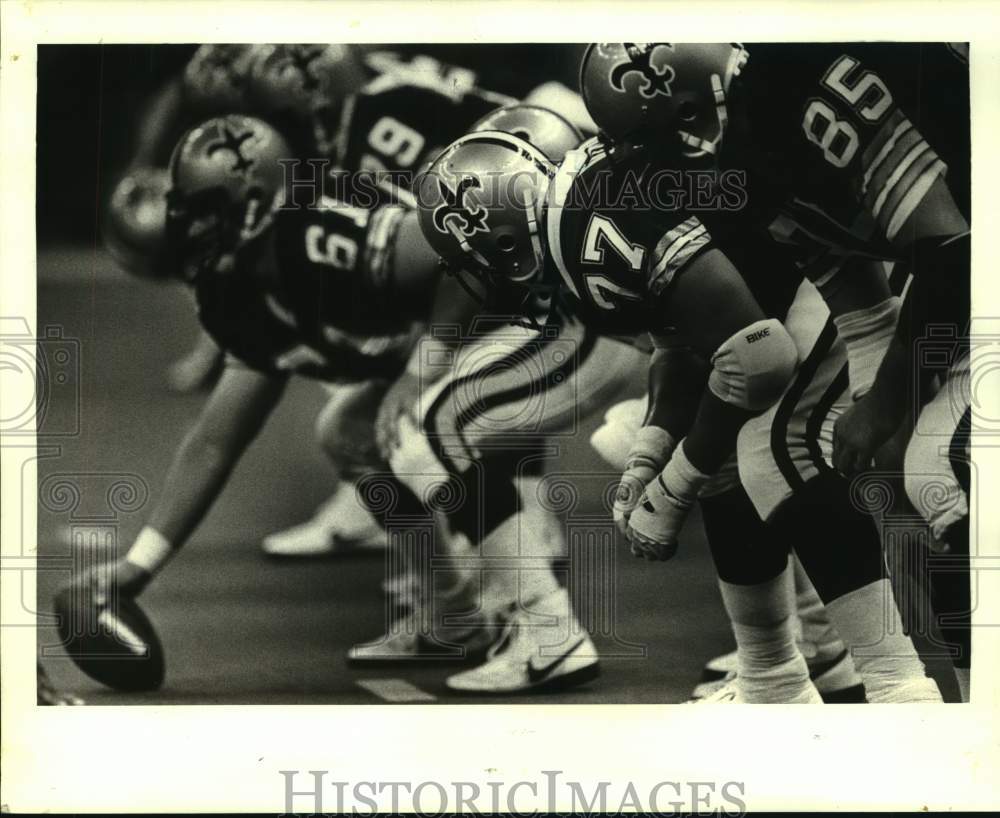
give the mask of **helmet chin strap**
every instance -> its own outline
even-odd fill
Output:
[[[715,107],[718,123],[717,136],[709,142],[686,131],[679,130],[678,133],[683,143],[691,149],[683,151],[683,155],[687,158],[703,158],[708,155],[716,155],[728,123],[728,115],[725,98],[725,92],[722,81],[718,74],[711,74],[711,83],[714,95]]]
[[[726,67],[724,80],[717,74],[712,74],[710,80],[713,92],[718,123],[717,137],[710,141],[702,139],[688,132],[679,130],[678,133],[683,143],[693,150],[683,151],[685,158],[703,158],[709,155],[716,156],[728,124],[728,112],[726,104],[726,95],[734,77],[739,76],[749,57],[748,51],[739,44],[734,44]]]

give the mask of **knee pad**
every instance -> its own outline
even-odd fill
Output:
[[[724,341],[712,356],[712,369],[708,381],[709,388],[720,400],[751,411],[765,410],[780,398],[794,373],[798,360],[798,351],[791,337],[779,321],[772,318],[751,324]]]

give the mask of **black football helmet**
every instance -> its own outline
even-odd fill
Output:
[[[594,43],[589,46],[582,60],[580,78],[581,93],[588,111],[600,129],[612,142],[626,147],[673,154],[686,159],[703,159],[717,154],[728,123],[727,98],[733,79],[738,76],[747,59],[747,53],[740,43]]]
[[[239,256],[250,248],[272,222],[274,209],[284,200],[284,169],[278,161],[294,156],[285,139],[271,126],[259,119],[240,115],[213,118],[184,135],[174,150],[170,163],[171,188],[167,195],[167,238],[176,273],[189,282],[208,272],[224,273],[234,269]]]

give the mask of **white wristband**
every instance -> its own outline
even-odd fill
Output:
[[[632,445],[626,457],[626,470],[636,466],[646,466],[658,471],[666,465],[676,445],[676,441],[668,431],[656,426],[643,426],[637,431]]]
[[[676,499],[686,504],[691,504],[696,500],[699,492],[710,476],[703,473],[689,461],[685,453],[682,441],[674,450],[671,459],[662,472],[659,479],[666,491]]]
[[[833,319],[846,348],[851,397],[855,401],[870,389],[882,360],[895,332],[900,308],[900,298],[893,296],[874,306],[846,313]]]
[[[161,534],[150,526],[146,526],[140,532],[125,557],[127,561],[153,575],[163,566],[172,554],[174,550],[170,542]]]

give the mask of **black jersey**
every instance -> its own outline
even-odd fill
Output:
[[[600,141],[592,138],[567,155],[549,186],[544,217],[549,261],[569,297],[570,308],[591,327],[607,334],[626,335],[646,331],[657,333],[669,332],[667,305],[671,284],[701,254],[716,247],[731,256],[727,246],[738,252],[737,268],[764,310],[773,317],[783,318],[802,276],[773,242],[745,235],[737,221],[720,219],[712,211],[694,212],[683,205],[668,209],[656,205],[664,199],[664,191],[651,189],[664,180],[641,161],[613,163]],[[718,223],[720,242],[708,225]]]
[[[903,225],[936,180],[948,172],[947,162],[968,154],[967,66],[943,45],[883,44],[846,44],[761,44],[748,46],[749,58],[734,92],[733,107],[748,116],[748,131],[727,134],[722,157],[724,165],[749,169],[749,202],[745,214],[765,226],[776,240],[797,249],[800,267],[815,281],[837,269],[848,255],[892,260],[898,256],[892,245]],[[925,131],[935,135],[936,146],[925,139]],[[963,173],[955,174],[961,190]],[[964,105],[966,116],[954,116]]]
[[[469,77],[459,81],[429,68],[401,68],[390,63],[385,71],[344,102],[331,154],[334,170],[331,180],[330,193],[359,206],[372,207],[398,200],[413,204],[406,193],[412,189],[414,177],[419,169],[457,138],[467,133],[474,123],[498,107],[515,103],[516,99],[477,88],[469,84]]]
[[[412,319],[415,305],[392,298],[392,252],[396,231],[405,211],[399,207],[384,207],[375,213],[325,199],[318,208],[278,209],[273,230],[277,275],[267,281],[239,274],[204,276],[197,284],[198,313],[205,328],[226,352],[254,369],[271,373],[296,373],[329,381],[349,381],[398,375],[409,354],[414,330]]]

